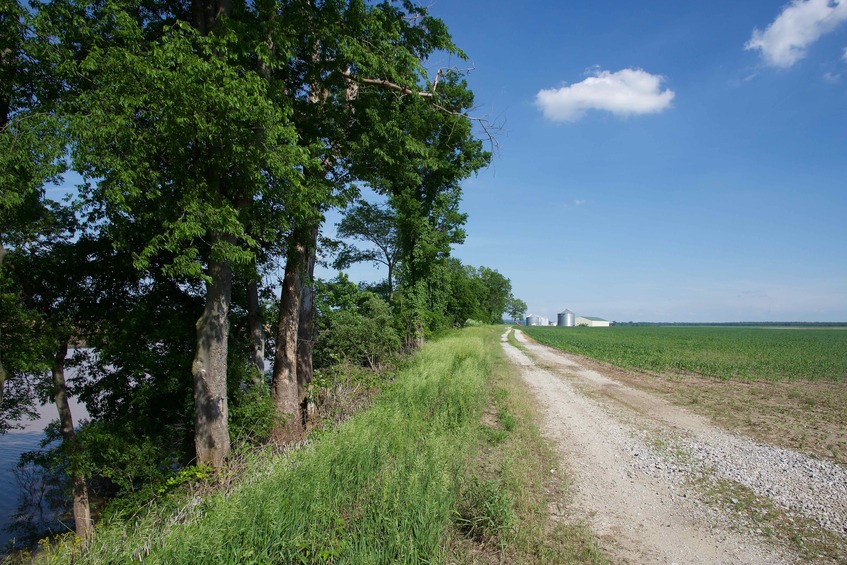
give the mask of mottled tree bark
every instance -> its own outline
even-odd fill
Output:
[[[301,288],[301,297],[298,327],[297,376],[302,424],[305,428],[308,413],[308,407],[306,398],[309,384],[313,377],[313,358],[315,305],[314,271],[316,260],[318,227],[314,226],[310,232],[307,250],[308,256]]]
[[[306,265],[307,254],[302,230],[295,230],[289,239],[285,272],[282,284],[272,384],[272,396],[281,425],[286,426],[286,433],[279,435],[298,436],[302,433],[302,420],[299,416],[301,401],[297,376],[297,363],[299,320],[303,276]]]
[[[72,509],[76,534],[83,539],[89,539],[93,534],[93,525],[91,519],[87,486],[84,474],[78,469],[78,465],[75,461],[77,453],[77,440],[74,429],[72,416],[68,400],[66,383],[64,374],[65,360],[68,350],[67,340],[63,340],[56,352],[52,369],[54,400],[58,412],[63,443],[67,450],[71,461],[69,471],[72,481]]]
[[[208,265],[208,275],[211,279],[206,285],[206,300],[203,313],[197,322],[197,346],[192,368],[194,387],[195,425],[195,446],[197,463],[219,467],[230,450],[230,441],[228,428],[227,374],[228,330],[228,314],[231,300],[232,274],[230,267],[224,260],[212,259]]]
[[[208,262],[205,304],[203,313],[197,322],[197,346],[192,368],[194,390],[196,463],[219,468],[230,451],[230,441],[228,427],[227,367],[229,322],[228,317],[230,307],[233,274],[226,258],[215,255],[221,251],[215,249],[216,244],[226,239],[228,243],[234,243],[234,237],[219,233],[210,233],[209,238],[211,246],[211,256]],[[229,15],[231,8],[231,0],[191,0],[191,10],[194,27],[204,36],[212,32],[220,17]],[[211,168],[205,173],[212,198],[222,198],[226,191],[220,179],[220,172]]]
[[[261,386],[264,382],[265,360],[265,335],[259,310],[258,281],[251,281],[247,286],[247,318],[250,335],[250,361],[253,372],[253,382],[254,386]]]

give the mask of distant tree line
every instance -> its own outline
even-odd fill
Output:
[[[491,156],[475,133],[489,125],[470,115],[474,99],[460,68],[427,68],[438,59],[465,60],[443,23],[414,1],[314,0],[48,0],[27,6],[14,0],[0,6],[0,431],[8,430],[46,400],[58,407],[59,425],[49,430],[60,446],[30,458],[57,477],[72,503],[76,532],[85,537],[92,535],[90,502],[143,491],[190,464],[220,467],[236,441],[303,437],[309,385],[315,370],[340,361],[376,368],[401,350],[418,347],[427,336],[470,320],[497,323],[512,297],[510,281],[494,270],[466,266],[450,256],[450,247],[464,240],[460,182],[487,165]],[[315,281],[315,263],[331,255],[342,269],[359,260],[385,264],[388,274],[384,284],[361,288],[342,275],[331,281]],[[330,209],[348,210],[338,233],[369,245],[359,248],[325,240],[321,228]],[[83,180],[67,200],[50,199],[50,188],[72,170]],[[73,395],[85,404],[92,419],[79,427],[67,402]],[[381,206],[359,200],[364,185],[381,197]],[[85,344],[69,358],[69,344]],[[281,281],[273,275],[284,264]]]

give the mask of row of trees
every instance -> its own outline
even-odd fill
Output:
[[[24,6],[17,0],[2,0],[0,7],[0,423],[3,431],[48,399],[58,407],[60,446],[40,461],[65,473],[73,495],[76,530],[83,538],[92,534],[87,491],[94,485],[102,495],[131,491],[189,462],[219,467],[231,449],[231,438],[248,436],[257,425],[271,422],[280,438],[302,435],[306,397],[316,358],[328,363],[362,339],[342,335],[364,317],[390,328],[383,353],[419,344],[427,333],[471,319],[498,322],[511,293],[509,281],[491,269],[466,267],[449,257],[450,246],[463,240],[460,182],[487,164],[490,156],[474,133],[473,96],[458,68],[427,68],[437,58],[465,59],[442,23],[413,1],[299,0],[52,0]],[[326,212],[355,202],[364,184],[386,200],[383,208],[362,203],[350,210],[339,230],[344,237],[374,238],[375,249],[344,248],[338,256],[339,267],[363,260],[385,262],[389,273],[381,295],[359,292],[345,304],[326,297],[343,296],[344,279],[316,286],[313,270],[322,252],[321,230]],[[62,203],[49,198],[50,186],[71,168],[83,181]],[[76,394],[87,406],[92,421],[75,429],[67,396]],[[78,368],[71,383],[64,376],[69,362]],[[86,344],[68,359],[68,343]],[[356,362],[378,364],[371,351]],[[274,352],[267,379],[265,351]],[[272,275],[285,264],[279,285]]]

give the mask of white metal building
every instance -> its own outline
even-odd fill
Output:
[[[612,324],[610,322],[601,318],[588,316],[577,316],[575,322],[577,326],[600,327],[608,327]]]

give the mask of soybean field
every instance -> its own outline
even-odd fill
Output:
[[[527,335],[542,343],[569,352],[604,361],[625,369],[635,369],[662,374],[693,374],[722,379],[792,381],[798,380],[847,382],[847,329],[803,329],[760,327],[629,327],[614,327],[607,328],[521,327]]]

